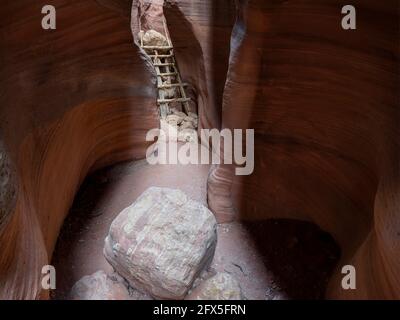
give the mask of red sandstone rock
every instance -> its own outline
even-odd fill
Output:
[[[14,166],[10,160],[8,154],[5,149],[1,140],[0,141],[0,231],[7,222],[7,219],[10,212],[15,206],[17,187],[16,175]]]
[[[398,103],[399,76],[392,70],[398,70],[399,62],[397,45],[399,36],[396,32],[399,19],[396,1],[389,1],[382,5],[372,0],[352,2],[357,9],[358,29],[350,32],[341,29],[340,2],[271,2],[260,0],[238,1],[237,20],[232,32],[231,51],[223,104],[222,128],[255,128],[255,171],[250,177],[235,177],[232,166],[219,166],[210,174],[208,194],[209,205],[220,221],[228,221],[236,219],[259,220],[270,218],[290,218],[311,221],[332,234],[342,249],[342,257],[327,293],[328,298],[377,298],[400,299],[400,264],[398,228],[400,221],[398,216],[399,194],[399,138],[400,119]],[[340,269],[347,264],[354,264],[357,271],[357,290],[342,290]]]
[[[342,259],[331,282],[328,298],[400,298],[399,217],[399,167],[398,48],[398,5],[396,0],[381,2],[366,0],[352,2],[358,9],[359,29],[349,32],[340,30],[340,1],[269,2],[260,0],[237,1],[237,10],[233,1],[170,1],[165,11],[180,70],[185,81],[190,83],[194,100],[198,102],[200,127],[254,128],[256,132],[255,172],[251,177],[233,177],[233,168],[220,166],[211,172],[209,183],[209,204],[219,220],[245,219],[290,218],[312,221],[333,235],[343,249]],[[65,3],[60,0],[53,0],[51,4],[60,9],[57,13],[59,30],[45,33],[37,20],[41,5],[26,0],[2,3],[0,14],[1,48],[0,98],[0,137],[9,150],[8,156],[17,173],[15,187],[18,191],[16,205],[2,213],[0,235],[0,298],[35,298],[46,295],[40,288],[41,267],[50,261],[59,230],[80,184],[89,171],[121,160],[144,157],[146,144],[143,139],[147,130],[158,126],[155,89],[151,70],[139,49],[132,45],[132,35],[129,31],[129,2],[121,0],[78,1]],[[340,266],[351,263],[358,269],[357,291],[343,291],[340,286]],[[144,17],[151,22],[163,12],[159,7],[150,6]],[[134,1],[132,12],[133,31],[139,2]],[[150,28],[161,31],[156,23]]]
[[[105,7],[94,1],[88,0],[67,2],[59,0],[52,1],[57,10],[57,31],[44,31],[40,25],[40,4],[25,0],[3,3],[0,10],[1,26],[1,47],[8,49],[1,52],[0,94],[1,98],[0,117],[1,138],[9,151],[9,158],[17,172],[18,190],[16,205],[7,212],[1,221],[7,221],[0,227],[0,299],[30,299],[47,296],[41,289],[41,271],[43,266],[50,263],[53,249],[61,226],[79,186],[89,171],[117,162],[134,158],[143,158],[148,144],[145,140],[146,131],[158,127],[156,92],[148,66],[144,64],[137,47],[132,44],[129,13],[121,16],[120,9],[125,11],[126,1],[107,1],[113,5]]]

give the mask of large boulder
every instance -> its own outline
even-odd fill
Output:
[[[124,284],[124,280],[116,275],[109,277],[104,271],[100,270],[93,274],[88,276],[85,276],[75,283],[71,290],[70,299],[75,300],[127,300],[131,299],[129,292],[127,288]]]
[[[239,300],[243,299],[241,288],[239,284],[230,274],[225,272],[221,273],[218,273],[214,276],[208,279],[201,283],[187,296],[186,300]]]
[[[216,221],[213,214],[203,205],[187,197],[182,191],[166,188],[151,187],[147,190],[130,206],[122,211],[113,222],[105,242],[104,254],[106,258],[119,274],[123,276],[132,286],[150,294],[154,297],[160,299],[183,299],[199,274],[212,260],[217,242]]]

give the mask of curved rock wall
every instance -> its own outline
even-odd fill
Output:
[[[372,1],[352,1],[357,10],[357,30],[346,31],[341,28],[341,1],[251,1],[237,1],[238,10],[236,23],[233,32],[229,69],[224,94],[222,121],[222,128],[255,128],[255,170],[251,176],[234,177],[232,166],[220,166],[212,172],[209,181],[209,203],[220,222],[238,219],[294,218],[311,221],[331,233],[342,247],[342,260],[331,284],[328,296],[332,298],[400,298],[399,273],[400,268],[398,227],[400,222],[398,215],[399,163],[399,127],[398,90],[399,86],[398,25],[398,3],[394,1],[379,3]],[[354,264],[356,268],[358,290],[342,291],[340,269],[345,264]]]
[[[158,127],[155,89],[149,72],[132,42],[129,14],[120,14],[126,10],[126,1],[68,1],[56,0],[51,3],[57,8],[57,31],[46,31],[41,28],[41,9],[44,3],[21,0],[5,2],[0,9],[2,42],[0,86],[1,106],[0,112],[2,139],[10,151],[10,156],[17,168],[19,187],[15,209],[2,213],[1,221],[7,221],[0,228],[0,298],[37,298],[40,291],[41,268],[49,262],[61,226],[81,182],[89,171],[122,160],[144,157],[146,148],[145,135],[149,129]]]
[[[210,174],[208,189],[209,205],[221,222],[239,219],[295,218],[314,222],[333,235],[342,247],[343,256],[328,292],[329,298],[400,298],[399,224],[399,181],[398,38],[398,1],[353,0],[357,10],[358,30],[346,32],[340,28],[340,2],[336,0],[322,1],[269,1],[255,0],[219,1],[208,0],[196,1],[167,1],[165,12],[182,76],[193,85],[199,108],[200,128],[255,128],[255,172],[250,176],[234,177],[232,165],[216,167]],[[7,154],[0,148],[0,155],[17,172],[0,181],[12,193],[17,190],[16,199],[0,196],[7,201],[0,218],[0,298],[40,298],[41,267],[49,262],[61,226],[78,187],[89,171],[124,159],[141,158],[145,153],[145,132],[158,126],[155,88],[153,74],[132,41],[127,0],[52,0],[57,10],[57,31],[45,31],[40,27],[42,1],[17,0],[4,3],[0,10],[0,68],[0,132]],[[340,286],[342,264],[355,264],[358,290],[343,291]]]

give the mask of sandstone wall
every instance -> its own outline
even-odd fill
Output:
[[[231,53],[222,109],[222,128],[255,128],[255,172],[249,177],[234,177],[232,166],[221,166],[213,171],[209,180],[209,203],[220,222],[235,219],[259,220],[272,217],[301,219],[313,222],[332,234],[342,247],[342,260],[339,267],[349,263],[354,264],[358,273],[358,291],[341,291],[339,269],[331,283],[328,296],[332,298],[400,298],[399,275],[400,265],[399,254],[399,206],[399,104],[398,1],[352,1],[357,10],[357,30],[345,31],[341,28],[341,1],[237,1],[237,20],[233,29]]]
[[[356,265],[358,290],[346,292],[340,289],[340,268],[331,281],[328,298],[400,298],[399,217],[399,104],[398,1],[353,0],[357,10],[358,30],[346,32],[340,28],[342,2],[336,0],[316,1],[209,0],[195,1],[167,1],[165,12],[182,76],[193,85],[199,109],[200,127],[255,128],[255,171],[250,177],[233,176],[233,167],[221,166],[211,171],[208,187],[208,203],[219,221],[239,219],[294,218],[313,222],[332,234],[342,247],[342,264]],[[17,0],[3,3],[0,10],[0,129],[2,146],[0,150],[3,190],[0,200],[6,203],[0,217],[0,298],[39,298],[41,267],[50,261],[59,230],[82,180],[92,170],[122,160],[143,157],[146,146],[144,139],[147,130],[158,126],[154,75],[137,47],[133,45],[129,10],[130,0],[55,0],[51,2],[57,9],[57,31],[43,31],[40,24],[43,1]]]
[[[3,3],[0,10],[1,30],[0,119],[1,137],[8,151],[7,155],[16,168],[19,190],[15,207],[2,213],[0,231],[0,298],[37,298],[40,290],[41,267],[49,262],[61,226],[80,184],[90,170],[122,160],[144,157],[146,148],[145,135],[149,129],[158,127],[157,109],[155,104],[156,94],[150,73],[140,56],[138,48],[133,45],[130,29],[130,1],[98,1],[87,0],[77,1],[55,0],[51,3],[57,8],[57,31],[44,31],[41,27],[41,7],[48,3],[40,1],[17,0]]]

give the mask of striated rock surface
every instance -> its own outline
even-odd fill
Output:
[[[230,274],[223,272],[225,273],[218,273],[214,276],[206,280],[198,285],[186,298],[188,300],[239,300],[243,299],[241,289],[239,284]]]
[[[399,18],[398,1],[391,0],[384,3],[369,0],[352,2],[357,11],[357,30],[346,31],[340,27],[343,3],[339,1],[274,1],[251,0],[237,2],[237,19],[232,32],[230,61],[224,93],[222,120],[222,128],[255,128],[255,170],[251,176],[234,177],[233,166],[220,166],[211,172],[208,187],[208,201],[219,222],[240,219],[255,221],[270,218],[291,218],[310,221],[332,234],[342,248],[342,258],[330,283],[327,297],[356,299],[361,298],[400,299],[400,245],[399,236],[400,216],[395,212],[400,200],[400,161],[399,156],[400,142],[399,76],[399,60],[398,45],[399,33],[398,24]],[[342,290],[340,269],[347,264],[353,264],[357,271],[357,290]]]
[[[135,158],[143,158],[148,144],[145,139],[147,131],[158,126],[156,91],[151,80],[151,69],[143,63],[139,48],[133,46],[130,28],[130,12],[125,0],[71,1],[56,0],[51,3],[57,9],[57,30],[42,30],[41,25],[41,4],[26,0],[3,2],[0,12],[0,47],[5,49],[0,52],[0,138],[8,148],[8,158],[15,172],[15,178],[18,182],[15,205],[2,206],[11,210],[1,217],[0,238],[0,299],[25,299],[46,298],[48,294],[40,288],[42,266],[49,264],[60,228],[73,201],[76,192],[88,172],[117,162]],[[13,188],[11,183],[5,197],[9,199]]]
[[[111,225],[109,233],[105,241],[104,255],[117,272],[123,276],[133,287],[150,294],[155,298],[166,299],[183,299],[198,275],[211,261],[213,257],[217,240],[215,219],[212,213],[201,204],[188,198],[183,192],[174,189],[151,187],[142,194],[132,205],[121,212]]]

